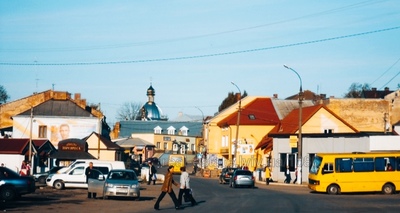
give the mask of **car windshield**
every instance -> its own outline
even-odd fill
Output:
[[[109,175],[108,174],[108,179],[115,180],[117,179],[122,180],[137,180],[137,177],[135,173],[130,171],[111,171]]]

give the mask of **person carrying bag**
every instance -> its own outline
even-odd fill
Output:
[[[191,202],[192,207],[193,206],[197,205],[197,203],[193,197],[192,195],[192,191],[189,184],[190,180],[189,175],[186,171],[186,167],[181,167],[180,169],[181,173],[180,180],[180,188],[178,197],[178,201],[179,205],[182,205],[182,198],[185,193],[185,196],[184,201],[187,202]]]

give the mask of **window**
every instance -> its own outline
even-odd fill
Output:
[[[221,146],[224,147],[228,147],[228,136],[224,135],[223,137],[222,135],[222,141]]]
[[[286,167],[289,166],[289,170],[291,171],[295,171],[296,164],[295,161],[295,154],[280,153],[280,170],[281,172],[285,172],[286,171]]]
[[[323,169],[324,172],[327,173],[331,173],[335,170],[334,169],[333,163],[325,163]]]
[[[161,134],[162,132],[162,128],[159,126],[158,126],[154,128],[154,134]]]
[[[191,150],[194,151],[195,151],[195,145],[193,144],[191,144]]]
[[[171,137],[163,137],[163,140],[166,141],[171,141]]]
[[[168,148],[168,143],[166,142],[164,142],[164,150],[167,150]]]
[[[161,142],[157,142],[156,148],[157,147],[159,150],[161,146]]]
[[[376,158],[375,159],[375,170],[378,171],[386,171],[395,170],[396,166],[396,158],[394,157],[378,157]],[[398,166],[398,161],[397,164]],[[390,167],[392,168],[389,168]]]
[[[39,127],[39,132],[38,134],[39,138],[47,138],[47,126],[41,125]]]
[[[168,130],[168,134],[170,135],[174,135],[176,130],[174,127],[170,126],[167,130]]]
[[[248,117],[250,120],[255,120],[256,118],[254,114],[249,114]]]
[[[352,172],[353,163],[353,159],[351,158],[339,158],[335,159],[335,167],[336,165],[335,171],[338,172]]]
[[[355,158],[353,161],[353,168],[354,172],[361,172],[374,171],[374,159],[372,158]]]
[[[180,128],[181,135],[187,136],[188,134],[188,128],[184,126]]]
[[[324,134],[332,134],[333,133],[333,129],[324,129]]]

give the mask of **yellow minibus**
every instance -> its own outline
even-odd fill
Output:
[[[170,154],[169,156],[168,165],[171,166],[171,165],[174,166],[173,173],[179,174],[181,173],[180,168],[186,165],[186,159],[184,155],[182,154]]]
[[[308,186],[312,191],[321,192],[325,192],[329,194],[335,194],[355,192],[373,192],[380,191],[385,194],[392,194],[400,190],[400,152],[372,152],[366,153],[359,152],[355,153],[326,153],[316,154],[309,172],[309,181]]]

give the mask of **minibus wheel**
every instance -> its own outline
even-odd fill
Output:
[[[383,195],[384,194],[393,194],[395,190],[393,185],[389,183],[386,183],[382,188]]]
[[[335,184],[330,184],[332,185],[329,185],[327,189],[327,193],[333,195],[340,194],[340,190],[339,186]]]

